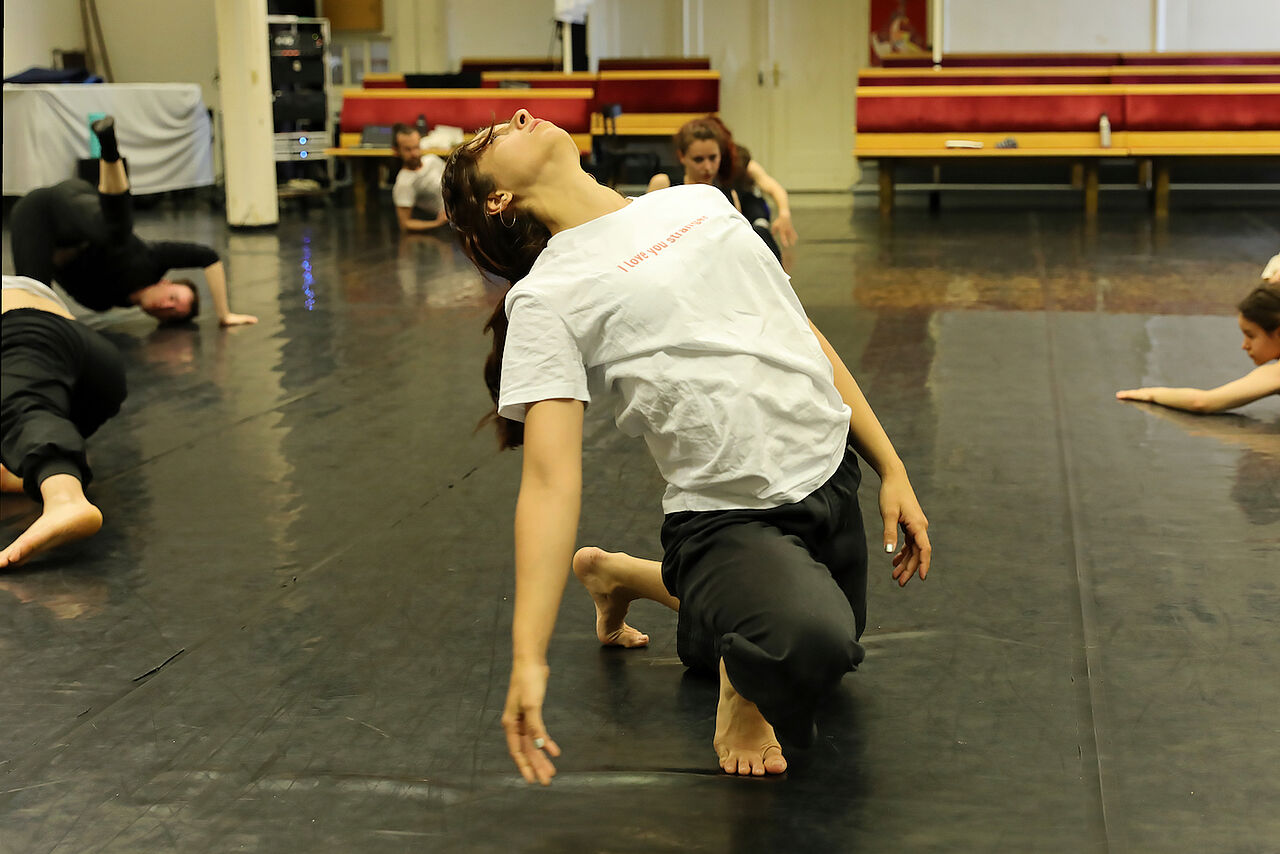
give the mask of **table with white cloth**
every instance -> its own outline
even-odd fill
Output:
[[[3,195],[20,195],[76,176],[77,162],[90,156],[89,114],[102,113],[114,116],[120,154],[127,160],[132,192],[139,195],[212,185],[214,181],[210,123],[199,85],[175,83],[169,84],[5,84],[3,88]]]

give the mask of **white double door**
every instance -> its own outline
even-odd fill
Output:
[[[685,46],[688,53],[708,55],[721,74],[721,114],[738,139],[789,190],[846,190],[856,177],[853,149],[854,106],[857,71],[867,58],[868,0],[684,0]]]

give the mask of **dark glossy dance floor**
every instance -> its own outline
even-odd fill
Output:
[[[509,764],[498,723],[509,667],[512,513],[520,462],[471,429],[488,404],[477,374],[487,343],[479,332],[491,292],[441,238],[398,238],[389,218],[360,220],[347,210],[288,213],[277,231],[231,235],[208,208],[160,206],[142,214],[142,234],[210,241],[228,258],[235,309],[260,315],[256,328],[165,330],[127,310],[95,318],[129,360],[130,400],[90,444],[106,526],[98,537],[0,576],[0,851],[861,852],[1264,852],[1280,847],[1280,399],[1223,416],[1195,417],[1113,401],[1113,390],[1143,384],[1217,384],[1247,371],[1231,309],[1280,245],[1278,210],[1176,211],[1165,226],[1134,213],[1107,213],[1090,229],[1075,211],[900,210],[893,225],[837,207],[799,209],[794,283],[815,321],[844,355],[907,462],[932,523],[936,565],[928,582],[895,589],[887,560],[874,556],[867,660],[830,701],[815,748],[794,753],[785,779],[737,780],[718,773],[711,747],[716,686],[685,675],[674,650],[673,614],[636,606],[632,622],[653,636],[651,649],[625,653],[598,648],[589,597],[571,580],[553,643],[547,722],[565,752],[552,788],[526,787]],[[595,415],[588,425],[582,542],[657,557],[660,483],[644,449]],[[34,504],[6,495],[0,533],[7,542],[34,517]],[[873,474],[861,494],[870,529],[877,532]]]

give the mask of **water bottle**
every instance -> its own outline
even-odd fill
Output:
[[[1100,117],[1099,122],[1099,144],[1101,148],[1111,148],[1111,125],[1107,114],[1103,113]]]

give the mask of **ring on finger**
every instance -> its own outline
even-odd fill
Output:
[[[532,742],[534,747],[537,749],[543,749],[546,743],[544,738],[540,737],[535,737]]]

